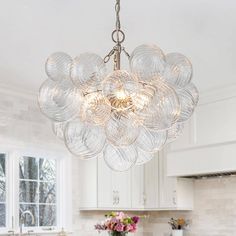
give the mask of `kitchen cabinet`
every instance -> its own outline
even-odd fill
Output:
[[[98,208],[104,209],[108,208],[121,209],[126,209],[131,208],[131,173],[130,171],[124,172],[116,172],[111,170],[106,164],[103,158],[99,158],[98,161]]]
[[[159,202],[159,196],[158,191],[159,187],[158,174],[159,170],[158,163],[158,156],[154,158],[149,162],[144,165],[138,166],[136,166],[131,169],[132,177],[132,182],[131,180],[132,188],[132,208],[135,209],[149,209],[158,208]]]
[[[159,176],[160,184],[159,188],[160,198],[160,208],[163,209],[171,209],[192,210],[193,208],[193,180],[184,178],[169,177],[167,174],[167,154],[166,150],[164,150],[159,153],[159,163],[160,167]]]

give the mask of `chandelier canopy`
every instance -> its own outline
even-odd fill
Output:
[[[116,0],[116,28],[112,33],[112,39],[115,45],[104,59],[94,53],[84,53],[72,59],[67,53],[57,52],[50,55],[46,62],[45,68],[48,78],[40,88],[38,98],[40,108],[43,114],[52,120],[52,127],[56,136],[64,141],[67,148],[74,155],[86,160],[102,155],[110,168],[117,171],[124,171],[135,165],[141,165],[151,160],[156,152],[163,148],[165,144],[172,142],[182,134],[185,122],[191,117],[199,99],[198,90],[192,82],[192,66],[190,61],[183,55],[179,53],[164,54],[162,50],[156,45],[140,45],[129,55],[122,43],[125,39],[125,35],[121,28],[119,13],[120,13],[120,0]],[[127,56],[130,67],[129,71],[121,69],[121,53]],[[106,65],[113,56],[114,71],[109,72]]]

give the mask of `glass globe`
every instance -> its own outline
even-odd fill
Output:
[[[60,81],[64,79],[69,79],[70,75],[70,67],[72,62],[72,58],[68,55],[66,53],[60,52],[56,52],[49,56],[45,64],[45,71],[49,78],[55,81]]]
[[[192,78],[193,68],[192,70],[192,65],[188,58],[187,58],[183,55],[179,53],[170,53],[166,55],[166,59],[167,65],[165,70],[164,77],[168,83],[178,87],[184,87],[188,84],[189,84]]]
[[[192,115],[194,111],[195,107],[195,102],[193,97],[190,92],[185,88],[181,89],[178,89],[176,90],[179,98],[181,110],[180,111],[180,115],[178,121],[179,122],[184,122],[188,120]]]
[[[185,88],[192,96],[194,101],[195,107],[198,103],[199,99],[199,93],[197,88],[193,83],[189,83]]]
[[[144,127],[140,128],[140,132],[138,137],[136,140],[136,145],[141,149],[146,152],[155,152],[159,151],[163,147],[166,142],[167,138],[167,132],[166,130],[158,131],[153,131]]]
[[[178,123],[174,124],[171,128],[167,130],[168,138],[167,137],[167,142],[170,143],[174,141],[183,134],[184,128],[184,123]]]
[[[64,131],[67,124],[67,122],[52,122],[52,128],[53,132],[59,139],[64,140]]]
[[[141,149],[137,148],[137,153],[138,157],[136,162],[135,165],[142,165],[150,161],[151,161],[154,156],[154,153],[146,152]]]
[[[130,114],[118,112],[115,113],[113,112],[110,119],[106,124],[105,127],[105,133],[108,141],[112,144],[119,147],[123,146],[127,146],[130,145],[135,142],[135,141],[138,136],[139,132],[139,128],[138,126],[132,118]]]
[[[117,70],[110,74],[104,81],[102,85],[103,94],[108,98],[112,107],[116,110],[121,111],[129,109],[132,107],[133,103],[132,99],[141,88],[141,86],[138,82],[138,79],[133,75],[124,70]]]
[[[78,90],[73,85],[69,80],[62,80],[61,82],[57,83],[49,79],[44,82],[40,88],[38,98],[39,105],[41,110],[43,114],[54,121],[60,122],[67,121],[71,119],[75,118],[79,111],[81,96]]]
[[[163,74],[166,64],[165,60],[165,56],[161,49],[155,45],[139,45],[132,53],[130,59],[130,67],[131,71],[135,74],[143,81],[149,81],[155,76],[159,74]]]
[[[83,104],[82,102],[80,116],[82,120],[97,125],[102,125],[106,123],[110,117],[111,109],[110,103],[107,98],[102,95],[101,93],[97,92],[92,92],[94,93],[87,94],[84,99]]]
[[[75,86],[85,91],[92,91],[96,90],[99,85],[106,75],[106,67],[104,62],[102,58],[99,56],[95,54],[91,53],[84,53],[75,58],[71,66],[71,79]]]
[[[74,155],[84,160],[94,158],[102,151],[106,141],[106,138],[103,129],[99,126],[95,126],[85,123],[82,122],[78,120],[74,120],[69,122],[66,127],[64,134],[65,143],[69,151]]]
[[[115,147],[112,145],[107,144],[103,151],[104,159],[106,163],[109,167],[110,168],[115,171],[120,171],[120,172],[129,170],[135,164],[137,160],[137,153],[136,148],[132,145],[128,147],[124,148],[121,148]]]
[[[170,128],[178,119],[180,111],[180,106],[178,97],[175,91],[169,86],[158,79],[153,79],[148,86],[148,90],[149,90],[148,94],[150,94],[149,98],[150,102],[145,106],[141,109],[136,109],[134,112],[142,124],[147,128],[157,131]],[[154,91],[154,96],[153,94]]]

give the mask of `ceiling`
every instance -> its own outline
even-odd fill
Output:
[[[110,34],[114,27],[114,0],[15,0],[1,0],[0,15],[0,84],[5,86],[27,91],[31,93],[36,93],[40,85],[46,77],[44,70],[44,62],[48,55],[56,51],[64,51],[74,57],[82,52],[90,51],[104,56],[112,46]],[[194,81],[201,91],[236,83],[236,6],[236,0],[147,0],[143,1],[131,0],[121,0],[122,8],[121,17],[123,29],[126,33],[126,48],[131,51],[137,46],[143,43],[154,43],[158,45],[166,52],[176,51],[181,52],[190,58],[194,67]]]

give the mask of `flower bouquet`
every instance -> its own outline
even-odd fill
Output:
[[[95,225],[95,229],[99,232],[103,231],[107,231],[108,232],[110,236],[125,236],[129,233],[133,233],[136,232],[138,221],[139,223],[139,217],[137,216],[130,217],[122,212],[112,212],[109,214],[105,215],[106,219],[103,223]]]
[[[168,222],[170,225],[172,229],[172,236],[182,236],[183,234],[183,230],[188,226],[188,222],[186,221],[182,218],[177,219],[171,218],[169,222]]]

